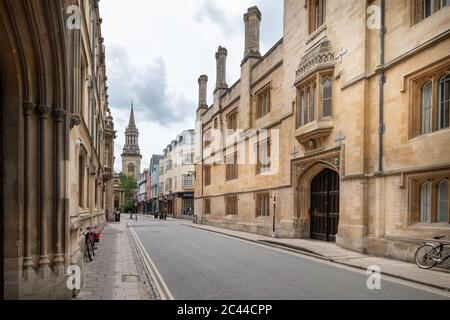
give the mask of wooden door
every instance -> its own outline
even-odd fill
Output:
[[[311,238],[325,241],[334,242],[336,241],[336,235],[338,231],[339,217],[339,194],[340,186],[339,175],[335,172],[329,169],[326,169],[313,179],[311,186],[311,207],[310,211],[311,223]]]

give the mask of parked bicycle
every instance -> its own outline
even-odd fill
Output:
[[[445,238],[443,235],[439,237],[433,237],[437,242],[437,244],[430,242],[426,242],[421,245],[417,250],[415,256],[416,263],[419,268],[424,269],[431,269],[438,265],[442,265],[446,260],[450,258],[450,250],[449,253],[444,254],[444,247],[450,247],[450,243],[443,243],[441,240]]]
[[[85,240],[86,254],[90,260],[91,261],[95,260],[94,259],[96,247],[95,244],[100,241],[99,240],[100,234],[95,233],[96,228],[94,227],[88,227],[85,236]]]

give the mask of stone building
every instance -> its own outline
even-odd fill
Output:
[[[195,175],[194,154],[195,134],[195,130],[187,130],[178,135],[177,140],[173,140],[164,151],[164,157],[160,162],[159,180],[160,184],[159,191],[160,195],[159,199],[162,212],[175,218],[191,217],[194,213],[194,195]]]
[[[153,155],[150,162],[150,178],[149,180],[150,188],[147,189],[147,199],[150,203],[149,214],[158,213],[160,209],[159,198],[159,189],[160,165],[160,161],[165,157],[162,155]]]
[[[124,190],[121,183],[119,174],[114,174],[113,179],[113,196],[114,208],[114,212],[120,211],[122,207],[125,202],[125,195]]]
[[[145,169],[144,172],[139,174],[137,182],[138,188],[138,199],[137,204],[138,202],[138,207],[137,209],[139,214],[146,214],[147,208],[147,182],[149,179],[148,175],[149,173],[148,169]]]
[[[133,101],[131,107],[130,117],[128,126],[125,132],[125,145],[121,156],[122,158],[122,173],[133,177],[137,181],[140,173],[142,156],[140,152],[139,143],[139,132],[135,122],[134,110]]]
[[[23,0],[6,0],[0,2],[0,99],[1,165],[2,175],[1,188],[0,295],[6,299],[70,299],[74,292],[66,286],[66,271],[69,265],[77,265],[83,269],[85,252],[83,231],[89,226],[97,226],[100,231],[106,220],[106,213],[112,209],[112,170],[114,162],[114,125],[108,105],[104,48],[99,14],[98,1],[52,0],[33,1]]]
[[[241,78],[229,88],[226,81],[226,48],[219,47],[217,54],[217,77],[213,104],[208,106],[206,100],[207,76],[201,76],[199,80],[200,99],[197,114],[198,140],[196,174],[196,214],[201,222],[216,226],[270,235],[275,227],[277,237],[316,239],[335,242],[344,248],[411,261],[418,241],[440,235],[450,236],[449,212],[450,144],[449,109],[450,62],[450,8],[447,1],[385,0],[367,1],[284,0],[284,37],[262,56],[259,49],[259,32],[263,14],[254,6],[245,15],[245,51],[241,66]],[[238,132],[231,141],[226,130]]]

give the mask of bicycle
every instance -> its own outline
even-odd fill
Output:
[[[88,227],[85,236],[85,241],[86,253],[91,262],[92,261],[94,260],[95,252],[95,243],[97,242],[96,240],[95,227]]]
[[[438,242],[438,245],[431,242],[424,242],[416,251],[415,258],[416,264],[419,268],[427,270],[433,268],[437,265],[443,264],[446,260],[450,258],[450,252],[444,256],[443,253],[444,247],[449,246],[450,248],[450,244],[446,244],[438,240],[445,238],[446,237],[442,236],[432,238]]]

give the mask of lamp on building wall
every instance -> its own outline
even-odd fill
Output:
[[[187,175],[190,177],[192,176],[192,177],[196,178],[196,172],[194,171],[189,171]]]

